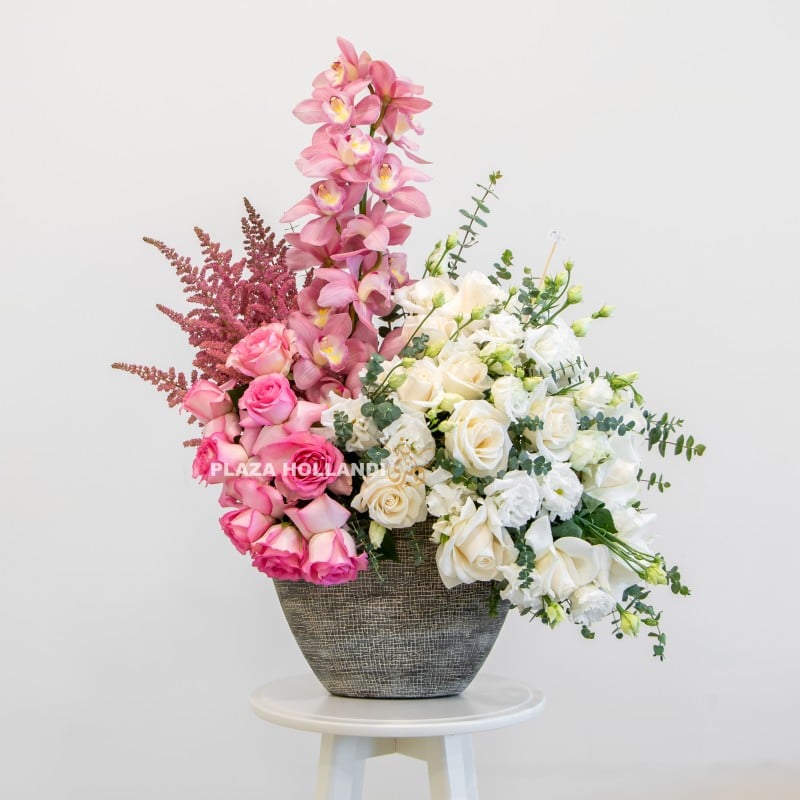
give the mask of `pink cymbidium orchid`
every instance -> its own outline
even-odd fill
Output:
[[[300,102],[293,111],[294,115],[303,122],[329,124],[348,129],[351,125],[370,124],[376,122],[380,115],[381,102],[377,96],[371,94],[356,103],[355,98],[369,83],[365,80],[358,80],[339,87],[319,87],[312,92],[312,98]]]
[[[372,169],[369,186],[374,195],[383,199],[395,209],[408,212],[418,217],[426,217],[430,215],[430,205],[421,190],[404,185],[408,180],[423,181],[429,180],[429,176],[416,169],[405,167],[396,155],[385,155]]]
[[[343,132],[335,126],[325,125],[316,130],[312,138],[312,144],[301,152],[301,158],[295,163],[299,170],[308,177],[325,177],[334,176],[339,180],[354,183],[368,184],[373,163],[382,158],[386,151],[386,145],[355,127]]]
[[[432,102],[416,95],[422,94],[423,87],[398,78],[393,68],[384,61],[372,61],[369,68],[369,75],[376,94],[384,105],[393,107],[398,110],[407,114],[416,114],[431,108]]]
[[[333,256],[333,261],[342,261],[356,254],[363,254],[369,251],[384,252],[390,246],[404,243],[410,234],[411,230],[410,226],[403,224],[409,215],[409,212],[389,211],[384,202],[377,202],[364,214],[359,214],[349,221],[342,232],[342,242],[346,247],[348,252],[339,253]]]
[[[364,50],[359,56],[351,42],[339,36],[337,40],[340,50],[338,58],[332,62],[329,69],[322,72],[314,79],[313,86],[317,88],[325,86],[336,87],[342,86],[349,82],[367,77],[371,60],[369,54]]]

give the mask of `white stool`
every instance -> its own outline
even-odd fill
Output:
[[[471,733],[509,726],[530,719],[543,707],[543,694],[520,683],[494,676],[480,675],[462,695],[456,697],[418,700],[379,700],[342,698],[329,695],[312,676],[291,677],[266,684],[253,692],[250,701],[256,715],[278,725],[322,734],[316,800],[361,800],[365,759],[370,757],[398,753],[427,761],[432,800],[478,800],[471,737]]]

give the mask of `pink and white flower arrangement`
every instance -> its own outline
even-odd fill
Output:
[[[654,517],[641,507],[644,490],[669,486],[659,475],[642,471],[646,451],[702,456],[703,446],[678,432],[682,420],[647,410],[636,387],[637,375],[592,370],[583,358],[579,341],[592,322],[612,315],[608,306],[568,324],[563,313],[582,302],[581,288],[572,282],[572,263],[548,275],[556,240],[543,270],[524,269],[513,284],[513,255],[507,250],[489,269],[464,271],[467,251],[474,243],[501,175],[494,172],[480,189],[459,230],[436,244],[415,278],[401,248],[410,235],[412,219],[430,215],[415,135],[422,133],[418,117],[431,105],[418,85],[339,38],[339,56],[313,80],[312,96],[295,107],[295,116],[316,127],[296,166],[312,182],[308,193],[280,218],[293,229],[278,243],[249,204],[243,224],[247,256],[238,262],[198,230],[206,261],[198,268],[161,243],[148,239],[170,259],[194,308],[185,314],[158,307],[186,330],[197,351],[193,375],[125,364],[114,365],[151,381],[202,426],[192,470],[197,480],[220,487],[221,530],[255,567],[274,579],[329,585],[357,580],[359,573],[393,557],[395,537],[415,535],[413,527],[429,517],[433,522],[432,553],[445,587],[485,580],[493,584],[493,603],[505,601],[553,626],[570,617],[590,639],[592,623],[610,616],[616,635],[636,634],[641,622],[652,628],[655,656],[663,657],[665,640],[658,613],[646,601],[651,585],[668,584],[675,594],[689,594],[678,573],[653,547],[650,531]]]

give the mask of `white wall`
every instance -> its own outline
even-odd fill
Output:
[[[149,233],[190,252],[195,223],[236,248],[242,194],[273,221],[306,190],[292,163],[312,132],[290,115],[343,34],[423,84],[436,105],[425,116],[424,154],[434,162],[429,193],[435,215],[417,225],[409,251],[418,260],[435,238],[453,228],[473,183],[498,167],[506,173],[476,265],[511,247],[521,262],[540,263],[553,225],[563,231],[592,308],[606,301],[619,307],[616,319],[596,328],[589,354],[604,367],[639,370],[651,405],[681,413],[710,448],[701,462],[665,464],[675,488],[655,499],[665,551],[696,591],[692,600],[663,597],[670,643],[666,665],[651,660],[646,642],[582,641],[575,630],[548,630],[510,620],[486,669],[539,684],[549,696],[547,712],[536,724],[479,738],[477,749],[484,798],[548,789],[549,797],[602,796],[610,769],[628,792],[718,765],[776,774],[800,767],[797,739],[797,512],[796,333],[798,182],[797,7],[789,2],[531,2],[418,2],[389,3],[6,2],[0,13],[0,224],[2,228],[2,555],[0,569],[0,796],[14,799],[309,797],[316,744],[310,735],[273,729],[250,714],[248,691],[263,680],[304,669],[267,580],[248,567],[217,531],[214,493],[192,484],[185,424],[145,385],[107,368],[112,359],[189,364],[181,335],[152,308],[155,301],[179,303],[179,290],[168,266],[138,238]],[[418,796],[425,784],[416,766],[371,765],[368,784],[375,798]]]

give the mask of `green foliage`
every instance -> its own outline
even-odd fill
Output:
[[[513,252],[507,249],[500,255],[500,261],[493,264],[495,274],[487,276],[494,285],[499,286],[502,281],[509,281],[512,277],[511,268],[513,265]]]
[[[369,401],[365,403],[361,406],[361,413],[366,417],[371,417],[378,428],[382,430],[400,417],[402,413],[399,407],[389,400],[383,400],[377,403]]]
[[[705,451],[705,445],[695,442],[694,436],[685,437],[682,433],[674,441],[670,438],[684,424],[684,420],[670,415],[666,412],[659,416],[648,411],[643,411],[646,422],[644,432],[647,436],[648,450],[656,449],[663,458],[670,448],[675,455],[683,454],[689,462],[695,456],[701,457]]]
[[[420,358],[426,351],[429,341],[429,336],[426,334],[421,334],[414,337],[400,352],[400,356],[404,358],[410,357],[413,358]]]
[[[636,426],[634,421],[625,422],[622,416],[619,417],[607,416],[598,411],[595,416],[591,417],[587,415],[582,416],[578,422],[579,430],[588,430],[595,427],[598,431],[607,432],[616,431],[620,436],[632,430]]]
[[[337,448],[341,450],[345,449],[353,434],[353,422],[349,420],[347,414],[342,411],[336,411],[334,414],[334,421],[335,443]]]

